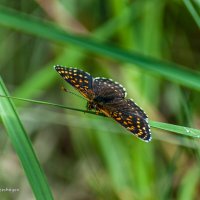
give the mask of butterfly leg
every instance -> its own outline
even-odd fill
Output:
[[[96,108],[96,107],[93,103],[88,101],[87,104],[87,110],[97,109]]]
[[[69,92],[68,91],[64,86],[61,86],[61,90],[65,92]]]
[[[87,105],[87,111],[94,109],[95,109],[96,114],[99,115],[97,114],[102,113],[103,114],[100,109],[96,106],[97,105],[92,102],[89,102],[88,100]]]
[[[95,111],[98,116],[101,111],[97,109],[96,111]]]

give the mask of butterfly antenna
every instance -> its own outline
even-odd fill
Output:
[[[70,91],[63,86],[61,86],[61,90],[63,90],[65,92],[70,93],[76,96],[85,100],[86,100],[86,99],[79,95],[71,91]]]

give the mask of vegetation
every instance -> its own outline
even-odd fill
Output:
[[[0,89],[1,140],[0,191],[4,188],[20,189],[16,192],[0,192],[1,199],[68,199],[72,200],[85,199],[134,200],[159,199],[176,199],[180,200],[198,199],[200,183],[199,124],[200,118],[199,93],[200,89],[199,56],[199,35],[200,19],[198,11],[200,4],[196,1],[160,1],[156,0],[132,1],[47,1],[38,1],[1,1],[0,6],[0,67],[1,72]],[[86,111],[86,101],[70,93],[63,92],[60,87],[64,85],[72,91],[77,92],[61,79],[52,67],[57,64],[76,67],[85,70],[95,77],[99,76],[111,78],[125,86],[128,92],[128,98],[133,98],[135,102],[143,108],[149,117],[153,139],[149,144],[139,140],[111,119]]]

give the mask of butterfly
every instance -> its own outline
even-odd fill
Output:
[[[151,133],[147,115],[145,113],[133,100],[126,98],[126,91],[124,87],[119,83],[115,82],[111,79],[108,79],[103,77],[99,77],[93,78],[89,73],[79,69],[75,68],[71,68],[65,67],[58,65],[57,64],[54,68],[66,81],[80,92],[85,98],[88,101],[87,106],[88,110],[94,109],[98,112],[105,114],[107,116],[112,118],[124,127],[129,131],[142,140],[146,142],[151,141]]]

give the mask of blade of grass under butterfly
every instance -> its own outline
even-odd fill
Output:
[[[27,102],[34,103],[38,104],[47,105],[53,106],[66,109],[76,111],[87,113],[93,114],[97,114],[96,113],[91,111],[79,109],[75,108],[69,107],[62,105],[54,103],[53,103],[42,101],[29,99],[16,97],[5,95],[7,96],[3,95],[0,95],[0,97],[2,97],[14,99]],[[103,116],[100,114],[99,114],[99,115]]]
[[[21,122],[13,104],[10,98],[0,98],[0,115],[3,123],[5,127],[11,142],[16,151],[17,154],[20,160],[25,172],[33,191],[37,200],[53,200],[53,198],[49,187],[44,174],[39,163],[37,158],[34,152],[33,148],[29,139]],[[0,79],[0,94],[7,96],[8,92],[1,78]]]
[[[48,39],[65,44],[71,43],[87,50],[91,51],[123,61],[132,63],[138,65],[142,69],[154,74],[160,75],[170,80],[194,89],[200,90],[200,74],[194,71],[187,69],[183,66],[161,61],[148,57],[143,56],[138,54],[129,52],[121,49],[96,42],[87,38],[79,37],[69,34],[60,28],[49,22],[45,22],[33,17],[4,7],[0,7],[0,24],[4,26],[12,28]]]
[[[187,127],[176,125],[160,122],[157,122],[151,121],[150,122],[151,127],[157,128],[168,131],[180,134],[187,136],[193,137],[196,138],[200,138],[200,130]]]
[[[152,127],[176,133],[195,138],[200,138],[200,130],[187,127],[176,125],[171,124],[167,123],[151,121],[149,123],[151,126]],[[6,95],[0,95],[0,97],[5,98],[11,98],[13,99],[25,101],[38,104],[53,106],[70,110],[96,115],[96,113],[94,112],[80,109],[69,107],[62,105],[48,102],[42,101],[34,100],[23,98],[14,97]],[[98,116],[104,116],[104,115],[99,113]]]

